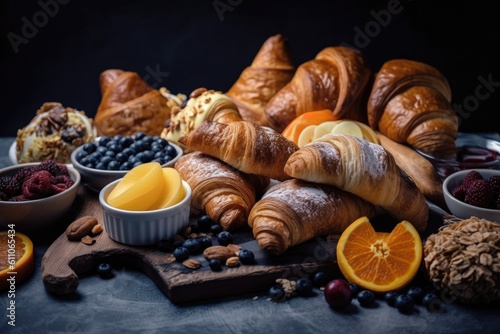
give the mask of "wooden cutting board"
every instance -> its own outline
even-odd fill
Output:
[[[141,271],[154,281],[164,294],[173,302],[185,302],[268,290],[277,278],[295,279],[307,276],[319,270],[324,271],[330,275],[337,275],[339,271],[335,261],[335,241],[324,238],[319,238],[290,249],[282,256],[274,257],[262,251],[249,230],[234,233],[234,243],[254,252],[256,260],[254,264],[230,268],[224,266],[222,271],[216,272],[211,270],[202,255],[191,256],[201,262],[201,268],[194,270],[186,268],[182,263],[167,261],[171,254],[160,251],[156,246],[138,247],[123,245],[112,240],[105,231],[96,237],[96,242],[90,246],[78,241],[70,241],[63,232],[50,246],[42,258],[42,278],[46,289],[56,295],[69,295],[77,290],[79,283],[79,276],[96,274],[98,263],[107,262],[115,266],[127,266]],[[102,212],[98,200],[98,194],[94,193],[82,186],[78,196],[74,216],[77,218],[88,215],[95,217],[102,224]],[[216,238],[213,237],[213,245],[217,244]]]

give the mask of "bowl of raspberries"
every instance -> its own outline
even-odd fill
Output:
[[[500,223],[500,170],[488,169],[473,169],[471,170],[465,170],[453,173],[446,178],[443,183],[443,191],[446,203],[451,214],[464,220],[473,216]]]
[[[35,233],[55,223],[69,211],[76,198],[81,177],[79,172],[70,165],[56,162],[51,160],[40,162],[19,164],[0,169],[0,228],[7,228],[26,233]]]

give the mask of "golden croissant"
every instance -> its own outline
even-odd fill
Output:
[[[345,134],[328,134],[304,146],[291,155],[284,168],[286,173],[294,178],[336,186],[343,190],[354,194],[383,209],[397,221],[406,220],[413,224],[419,232],[423,232],[426,228],[428,220],[428,206],[422,193],[408,174],[396,164],[394,157],[382,146],[354,136]]]
[[[217,158],[238,169],[246,173],[264,176],[281,181],[290,178],[283,170],[284,165],[292,153],[298,150],[298,146],[292,141],[287,139],[281,134],[268,127],[255,124],[248,121],[237,121],[226,124],[217,122],[205,121],[198,127],[186,135],[180,138],[178,141],[192,151],[199,151]]]
[[[325,48],[317,54],[315,58],[300,65],[294,75],[291,81],[275,94],[265,107],[265,113],[270,126],[280,132],[296,117],[306,112],[325,109],[331,109],[335,119],[350,119],[367,123],[365,95],[367,94],[365,89],[371,78],[372,73],[362,54],[350,48],[337,46]]]
[[[278,34],[267,39],[264,43],[252,62],[251,65],[245,68],[237,80],[226,94],[235,102],[243,119],[261,125],[268,125],[267,120],[264,113],[264,109],[270,99],[285,85],[292,79],[295,69],[292,62],[290,52],[287,44],[282,35]]]
[[[403,59],[396,59],[385,62],[377,74],[368,100],[367,109],[369,125],[394,141],[406,144],[425,153],[438,157],[447,157],[456,155],[456,147],[455,143],[458,133],[458,117],[451,105],[451,90],[447,79],[435,68],[427,64],[415,61]]]
[[[308,241],[316,237],[342,233],[351,223],[361,216],[374,217],[376,211],[374,205],[352,194],[333,186],[294,179],[290,179],[272,186],[254,206],[251,210],[248,222],[259,245],[262,249],[273,255],[281,255],[291,247]]]
[[[178,107],[178,99],[169,99],[164,96],[157,90],[149,86],[137,73],[133,72],[116,69],[110,69],[100,73],[100,87],[102,98],[94,119],[95,126],[97,130],[98,135],[106,135],[111,136],[118,135],[132,135],[138,132],[143,132],[149,135],[160,135],[164,127],[165,122],[170,118],[172,108]]]
[[[213,221],[219,223],[224,230],[231,231],[244,228],[248,228],[247,221],[250,210],[255,203],[257,194],[263,191],[269,184],[269,178],[255,176],[246,174],[213,157],[204,154],[200,152],[191,152],[180,157],[176,162],[174,166],[181,176],[192,188],[192,196],[191,205],[194,214],[204,212],[211,217]]]

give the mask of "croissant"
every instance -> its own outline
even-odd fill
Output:
[[[143,132],[149,135],[159,135],[162,131],[166,120],[170,118],[171,111],[174,106],[178,106],[178,101],[175,99],[169,99],[165,97],[157,90],[151,87],[134,72],[125,71],[117,69],[110,69],[101,73],[100,78],[100,89],[102,94],[102,98],[94,119],[98,135],[105,135],[109,136],[120,135],[132,135],[138,132]]]
[[[192,151],[199,151],[217,158],[234,167],[246,173],[264,176],[280,181],[290,178],[284,171],[283,168],[290,155],[299,148],[296,144],[279,133],[268,127],[255,124],[248,121],[237,121],[226,124],[217,122],[205,121],[198,127],[186,135],[180,138],[178,141]]]
[[[248,223],[260,247],[272,255],[281,255],[289,248],[317,237],[332,234],[340,234],[354,221],[361,216],[366,215],[372,218],[376,212],[374,205],[351,193],[345,192],[334,186],[309,182],[296,179],[290,179],[272,186],[253,207],[250,212]]]
[[[396,59],[385,62],[375,77],[372,89],[368,99],[367,110],[369,125],[394,141],[407,144],[425,153],[439,157],[455,156],[456,152],[455,140],[458,134],[458,118],[450,103],[451,99],[451,91],[448,81],[437,69],[424,63],[403,59]]]
[[[166,123],[164,128],[161,133],[161,137],[178,145],[187,150],[179,141],[179,138],[187,134],[195,128],[199,126],[203,121],[207,120],[225,123],[243,120],[236,105],[227,95],[219,91],[211,90],[202,87],[195,90],[191,93],[187,102],[183,109],[179,108],[172,110],[170,120]]]
[[[246,174],[236,169],[217,159],[199,152],[191,152],[180,157],[174,166],[181,176],[192,188],[192,194],[191,205],[194,214],[204,212],[221,225],[224,230],[232,231],[248,227],[247,223],[248,215],[256,200],[256,193],[261,191],[269,185],[269,178],[255,176]]]
[[[306,112],[324,109],[331,109],[335,119],[350,119],[367,123],[365,98],[367,85],[371,78],[372,73],[361,53],[349,48],[348,47],[327,47],[317,54],[315,58],[300,65],[294,75],[291,81],[275,94],[267,104],[265,108],[265,113],[271,127],[280,132],[296,117]]]
[[[408,174],[396,164],[394,157],[379,144],[375,144],[352,135],[342,134],[330,134],[304,146],[291,155],[284,168],[285,172],[290,176],[308,181],[334,185],[345,191],[352,193],[382,208],[391,216],[397,220],[406,220],[412,223],[419,232],[423,232],[427,226],[428,216],[428,206],[422,193]]]
[[[226,94],[235,102],[243,119],[261,125],[268,125],[264,112],[264,108],[269,100],[286,84],[292,79],[295,69],[292,62],[290,52],[285,40],[282,35],[278,34],[267,39],[257,54],[249,67],[245,68],[237,80]]]

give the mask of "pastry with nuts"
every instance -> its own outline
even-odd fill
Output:
[[[26,127],[18,130],[16,140],[16,156],[18,163],[40,162],[46,160],[52,160],[62,163],[70,163],[70,155],[76,148],[88,142],[94,141],[96,136],[96,130],[93,123],[93,119],[86,116],[85,112],[69,107],[64,107],[61,103],[55,102],[46,102],[37,110],[36,115]]]

